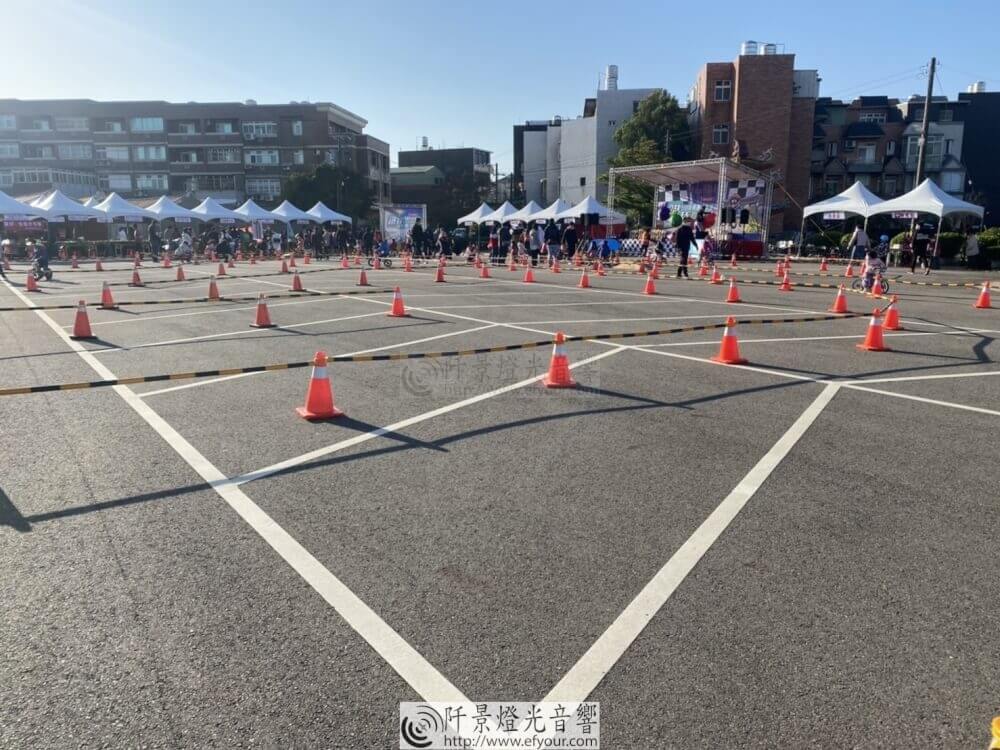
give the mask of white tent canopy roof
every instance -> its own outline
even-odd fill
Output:
[[[22,216],[26,217],[39,216],[43,216],[42,212],[34,209],[30,206],[18,201],[0,190],[0,216]]]
[[[610,209],[599,202],[592,196],[588,196],[579,203],[556,214],[555,219],[576,219],[582,216],[597,214],[601,223],[621,223],[625,223],[626,218],[622,213],[611,211]]]
[[[896,212],[909,212],[928,213],[940,217],[956,214],[972,214],[982,218],[984,213],[983,207],[972,204],[950,195],[929,179],[925,180],[909,192],[901,196],[881,203],[870,212],[874,214],[882,214]]]
[[[284,221],[283,217],[278,216],[275,214],[262,208],[251,199],[249,199],[242,205],[233,211],[240,216],[246,221]]]
[[[511,220],[511,216],[517,213],[517,209],[509,201],[505,201],[502,205],[482,219],[482,223],[507,223]]]
[[[457,224],[459,225],[470,224],[482,224],[486,217],[493,213],[493,209],[488,204],[484,202],[474,211],[458,219]]]
[[[271,212],[285,222],[290,223],[294,221],[315,222],[315,217],[301,210],[286,200],[285,200]]]
[[[212,198],[208,197],[203,200],[201,204],[191,210],[191,214],[196,218],[205,221],[220,219],[220,220],[245,221],[245,217],[229,209],[224,207]]]
[[[517,221],[526,223],[532,220],[531,217],[543,209],[533,200],[509,217],[509,221]]]
[[[141,221],[144,219],[153,219],[157,218],[151,211],[131,204],[113,191],[108,197],[94,207],[105,214],[111,219],[122,219],[128,221]]]
[[[841,212],[855,214],[867,217],[871,215],[871,210],[877,205],[884,203],[882,199],[875,195],[859,182],[855,183],[839,194],[827,199],[805,207],[802,216],[807,217],[818,213],[835,212]]]
[[[83,201],[83,205],[89,207],[96,207],[101,201],[96,195],[92,195]]]
[[[189,210],[175,203],[168,196],[162,196],[145,210],[152,214],[157,221],[168,219],[187,219],[200,218]]]
[[[72,220],[99,219],[107,219],[106,214],[94,208],[84,206],[80,203],[70,198],[58,190],[54,190],[34,205],[45,217],[53,218],[68,217]]]
[[[338,222],[353,223],[351,218],[329,208],[321,201],[316,203],[313,207],[306,212],[313,220],[323,223],[330,222]]]
[[[535,221],[543,221],[554,220],[558,214],[570,208],[572,205],[560,198],[546,208],[539,211],[532,215],[530,220]]]

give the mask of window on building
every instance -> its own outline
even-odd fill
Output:
[[[727,102],[731,100],[732,90],[732,82],[729,80],[716,80],[714,86],[714,100],[717,102]]]
[[[953,150],[954,140],[952,139],[946,139],[944,142],[944,154],[952,154]]]
[[[62,131],[85,131],[89,129],[89,120],[85,117],[55,117],[55,129]]]
[[[197,124],[193,122],[180,122],[177,126],[177,134],[192,135],[197,134]]]
[[[0,130],[17,130],[17,125],[16,116],[8,114],[0,114]]]
[[[897,192],[897,186],[898,182],[896,177],[887,177],[889,176],[883,178],[883,193],[887,196],[894,196]]]
[[[20,154],[19,151],[19,147],[17,143],[0,143],[0,158],[11,159],[19,158]]]
[[[277,123],[273,122],[244,122],[242,126],[242,131],[245,138],[249,140],[266,137],[277,137]]]
[[[107,177],[107,185],[109,190],[118,191],[132,191],[132,177],[128,174],[109,174]]]
[[[230,134],[234,133],[233,125],[232,122],[226,121],[221,121],[214,124],[213,132],[217,134]]]
[[[166,174],[140,174],[136,176],[136,188],[139,190],[168,190],[168,179]]]
[[[79,143],[72,143],[68,144],[58,144],[57,149],[59,159],[89,159],[93,158],[93,150],[91,144]]]
[[[278,197],[281,191],[281,186],[280,179],[276,178],[251,178],[246,180],[246,192],[251,195],[268,199],[272,199]]]
[[[863,186],[867,188],[871,188],[871,176],[867,174],[855,175],[855,180]]]
[[[54,149],[51,145],[35,144],[24,144],[22,151],[24,159],[55,159]]]
[[[108,132],[119,133],[124,132],[124,122],[120,120],[106,120],[97,122],[95,126],[95,132]]]
[[[101,146],[96,148],[95,155],[97,159],[102,160],[125,162],[129,161],[129,146]]]
[[[891,156],[895,155],[896,151],[896,141],[888,141],[886,144],[886,149],[885,151],[887,156]]]
[[[617,120],[609,120],[608,122],[608,126],[612,128],[616,127],[617,125]]]
[[[244,150],[244,163],[247,165],[259,166],[266,165],[278,165],[280,162],[278,150]]]
[[[824,179],[824,192],[826,196],[833,196],[840,192],[841,180],[840,176],[826,176]]]
[[[713,145],[724,145],[729,143],[729,139],[730,129],[728,124],[723,124],[713,126],[712,139]]]
[[[827,144],[827,153],[828,157],[833,157],[837,156],[838,150],[838,146],[837,142],[831,142]]]
[[[886,122],[886,113],[883,111],[862,111],[859,116],[859,122],[883,124]]]
[[[196,178],[191,178],[195,187],[189,187],[190,190],[198,190],[216,192],[227,191],[231,192],[237,189],[236,175],[203,175]]]
[[[31,118],[28,122],[26,129],[36,131],[47,131],[51,130],[51,125],[48,118]]]
[[[939,112],[938,119],[939,122],[952,122],[954,117],[954,111],[950,109],[944,109]]]
[[[299,165],[304,164],[304,150],[297,150],[293,152],[293,163]]]
[[[963,192],[964,184],[964,178],[961,172],[950,171],[948,172],[942,172],[940,176],[940,185],[943,190],[953,193],[959,193]]]
[[[857,160],[858,162],[867,164],[874,163],[876,159],[876,145],[873,143],[863,143],[858,146],[857,153]]]
[[[926,151],[925,153],[928,158],[941,156],[944,148],[943,136],[939,134],[932,134],[927,136]],[[909,136],[907,139],[907,152],[906,156],[907,162],[913,161],[914,162],[918,159],[919,149],[919,136]]]
[[[580,187],[585,187],[586,185],[586,178],[585,176],[579,178],[579,183]]]
[[[911,115],[911,120],[922,120],[924,110],[923,106],[912,108]]]
[[[14,178],[12,172],[4,172],[0,171],[0,187],[12,187],[14,183]]]
[[[134,147],[134,157],[135,161],[166,161],[166,147],[161,145],[145,145]]]
[[[134,117],[130,119],[129,129],[133,132],[163,132],[164,128],[164,121],[162,117]]]
[[[235,147],[214,147],[207,149],[207,161],[210,163],[238,163],[240,159],[239,149]]]
[[[856,145],[856,141],[853,139],[845,139],[843,150],[846,152],[855,150]]]
[[[46,169],[39,169],[24,168],[12,170],[13,180],[13,184],[38,184],[51,183],[51,172]]]
[[[191,150],[181,151],[176,153],[176,161],[180,163],[198,163],[199,160],[197,151]]]
[[[292,122],[292,136],[303,136],[303,122],[300,120],[296,120]]]

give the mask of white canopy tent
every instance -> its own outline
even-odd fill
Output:
[[[236,212],[224,207],[212,198],[210,197],[204,199],[201,204],[190,211],[194,218],[204,221],[219,220],[230,223],[235,222],[242,222],[246,221],[245,217]]]
[[[511,216],[517,213],[517,209],[509,201],[505,201],[502,205],[482,219],[480,223],[496,223],[503,224],[511,221]]]
[[[474,211],[458,219],[457,225],[476,224],[482,224],[490,214],[494,211],[488,204],[484,202]]]
[[[306,212],[314,221],[318,221],[322,223],[332,222],[353,223],[351,218],[329,208],[323,202],[317,202],[313,207]]]
[[[542,207],[532,200],[521,209],[510,215],[509,220],[515,222],[527,223],[532,220],[531,217],[542,210]]]
[[[177,204],[166,196],[162,196],[155,202],[146,209],[150,213],[159,221],[170,219],[186,221],[199,217],[192,213],[192,211]]]
[[[105,200],[93,207],[105,214],[109,220],[121,220],[134,223],[141,222],[145,219],[154,219],[158,218],[150,211],[131,204],[113,191]]]
[[[855,183],[841,193],[825,200],[806,206],[803,210],[804,218],[817,214],[836,212],[855,214],[868,218],[871,214],[874,207],[885,202],[859,182]]]
[[[579,203],[556,214],[555,220],[570,219],[575,220],[590,215],[598,215],[600,224],[626,224],[626,218],[624,214],[613,211],[599,202],[593,196],[589,195]]]
[[[943,190],[928,178],[908,193],[893,199],[881,202],[872,210],[871,214],[882,214],[898,212],[912,212],[932,214],[940,218],[954,214],[970,214],[982,218],[984,214],[984,208],[954,197]]]
[[[8,217],[12,219],[30,218],[35,217],[44,218],[42,212],[9,196],[0,190],[0,217]]]
[[[107,214],[94,208],[85,206],[57,190],[53,190],[47,195],[32,204],[41,214],[45,218],[51,221],[83,221],[90,220],[107,221]]]
[[[286,200],[285,200],[271,212],[282,221],[289,224],[296,221],[305,222],[317,222],[316,218],[308,213],[301,210]]]
[[[566,210],[571,208],[571,204],[559,198],[549,206],[537,212],[530,217],[530,221],[541,222],[545,222],[551,220],[555,220],[557,214],[561,213]]]
[[[92,195],[83,201],[83,205],[87,207],[95,207],[102,201],[96,195]]]
[[[265,222],[284,221],[283,218],[273,213],[262,208],[251,199],[249,199],[242,205],[233,211],[241,216],[244,221],[249,222]]]

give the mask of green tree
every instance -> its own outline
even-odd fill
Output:
[[[308,210],[319,200],[332,209],[356,219],[369,217],[372,213],[372,195],[364,178],[357,174],[331,165],[324,164],[316,168],[314,172],[306,174],[296,174],[286,182],[281,196],[303,210]]]
[[[689,158],[689,135],[686,112],[679,106],[676,98],[661,88],[642,101],[632,116],[626,120],[615,133],[614,137],[620,152],[608,162],[611,167],[621,167],[670,162]],[[651,185],[618,176],[615,187],[615,208],[626,212],[631,222],[646,223],[650,215],[654,191]]]

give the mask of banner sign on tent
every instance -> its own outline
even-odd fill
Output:
[[[45,228],[45,224],[43,220],[37,219],[16,219],[9,215],[2,220],[4,225],[7,230],[27,231],[40,231]]]
[[[393,205],[385,205],[380,207],[380,221],[383,235],[387,241],[394,239],[398,242],[404,241],[408,236],[418,218],[426,228],[426,204],[395,204]]]
[[[912,220],[918,218],[918,212],[910,211],[902,211],[900,212],[892,212],[891,217],[894,219],[903,219]]]
[[[827,220],[831,221],[836,220],[846,220],[846,213],[834,211],[835,212],[826,212],[822,214],[823,220]]]

